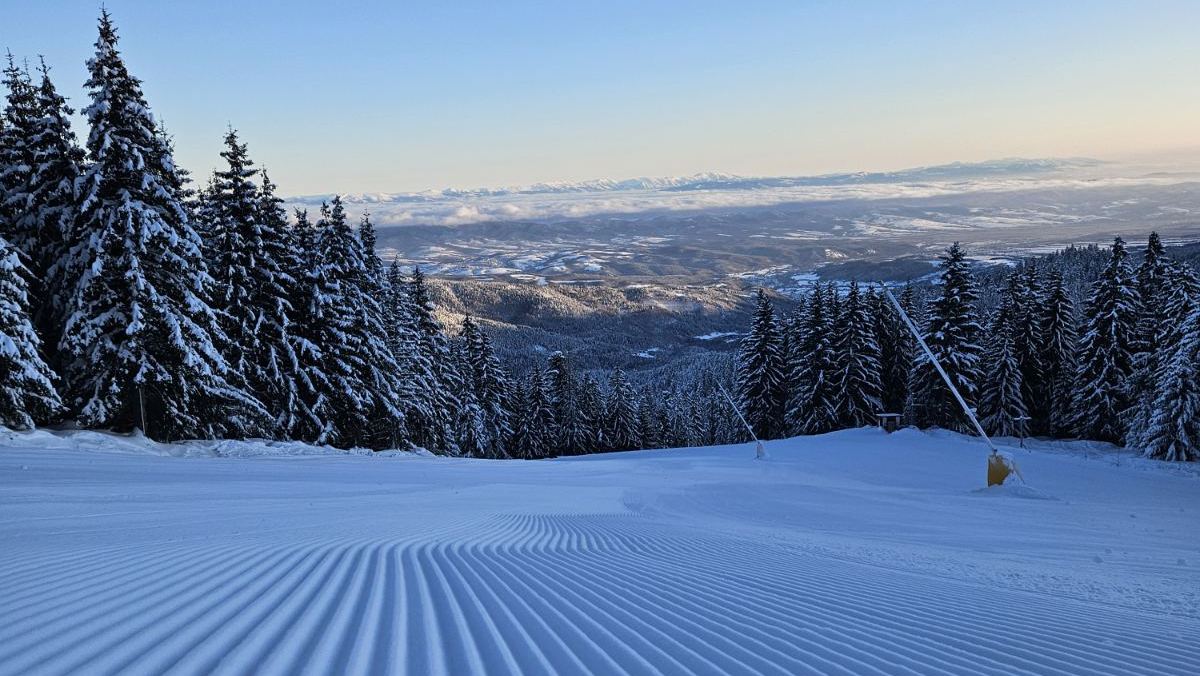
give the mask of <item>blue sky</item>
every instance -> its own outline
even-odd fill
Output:
[[[224,128],[233,123],[287,194],[508,185],[542,181],[721,171],[759,175],[878,169],[1009,156],[1108,156],[1200,146],[1200,2],[1003,2],[625,1],[472,2],[192,1],[108,0],[131,71],[142,79],[151,105],[176,136],[179,163],[202,175],[215,166]],[[8,2],[0,30],[0,44],[20,57],[44,54],[61,89],[77,104],[83,101],[84,64],[95,38],[96,1]]]

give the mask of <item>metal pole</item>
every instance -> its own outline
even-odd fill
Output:
[[[878,283],[893,306],[897,311],[928,357],[976,429],[979,436],[983,438],[994,454],[998,451],[978,421],[974,413],[966,403],[948,375],[944,370],[940,363],[929,348],[915,325],[886,285],[881,281]]]
[[[753,430],[741,413],[739,409],[732,398],[721,384],[717,381],[716,385],[725,397],[739,419],[744,425],[756,444],[756,459],[761,459],[765,458],[765,449],[763,443],[758,439]]]
[[[148,432],[146,422],[146,413],[144,395],[144,386],[139,385],[138,390],[142,432],[144,435],[148,436]]]

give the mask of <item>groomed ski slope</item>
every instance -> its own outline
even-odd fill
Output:
[[[381,457],[321,454],[321,449],[247,444],[164,446],[95,434],[3,433],[0,464],[0,674],[212,673],[607,674],[753,673],[772,674],[1195,674],[1200,667],[1200,481],[1193,471],[1070,444],[1014,453],[1031,488],[983,489],[985,450],[976,439],[906,430],[892,435],[867,429],[769,443],[770,459],[756,462],[749,446],[640,452],[537,462],[463,460],[403,455]]]

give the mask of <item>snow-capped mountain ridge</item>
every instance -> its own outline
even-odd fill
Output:
[[[605,178],[574,182],[568,181],[541,182],[523,186],[465,189],[451,188],[413,192],[384,193],[380,192],[341,194],[344,201],[355,203],[417,203],[443,200],[449,198],[467,198],[520,195],[646,191],[750,190],[767,188],[902,182],[941,181],[996,176],[1017,176],[1027,174],[1043,174],[1098,166],[1103,162],[1088,158],[1007,158],[978,162],[957,162],[884,172],[852,172],[802,176],[745,176],[721,172],[704,172],[686,176],[615,179]],[[332,193],[293,197],[290,202],[315,204],[332,198]]]

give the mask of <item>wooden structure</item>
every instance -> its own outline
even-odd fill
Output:
[[[877,414],[879,428],[890,434],[900,429],[902,416],[898,413],[881,412]]]

